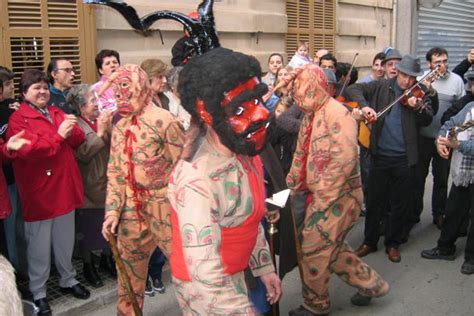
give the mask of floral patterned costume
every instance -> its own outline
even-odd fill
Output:
[[[178,299],[184,315],[254,315],[255,313],[249,300],[243,270],[249,265],[255,277],[274,271],[267,242],[260,222],[265,213],[263,175],[260,159],[234,154],[230,157],[218,153],[208,141],[204,140],[191,162],[182,160],[178,163],[170,179],[168,193],[172,210],[173,238],[172,256],[170,262]]]
[[[293,89],[295,101],[306,113],[302,122],[292,166],[287,178],[288,187],[293,191],[309,192],[301,237],[302,245],[302,255],[301,262],[303,277],[303,285],[304,307],[313,313],[320,314],[329,313],[330,307],[328,285],[331,274],[336,273],[343,281],[357,288],[362,295],[372,297],[386,295],[390,286],[372,269],[359,258],[344,240],[359,216],[363,199],[358,161],[357,130],[356,122],[345,108],[326,93],[327,83],[325,76],[321,69],[313,64],[291,73],[287,81],[291,81],[290,89]]]
[[[136,65],[126,65],[115,72],[109,79],[117,95],[119,112],[126,114],[114,127],[112,135],[110,159],[107,172],[108,180],[105,217],[114,216],[119,218],[117,243],[120,255],[123,260],[139,305],[142,307],[149,257],[157,246],[169,257],[171,241],[171,229],[169,203],[167,197],[167,189],[168,179],[173,167],[181,155],[184,141],[184,134],[180,123],[167,111],[157,107],[151,103],[151,91],[148,87],[148,80],[143,70]],[[119,277],[119,292],[118,315],[133,315],[133,311],[125,290],[124,285]]]

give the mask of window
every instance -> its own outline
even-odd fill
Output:
[[[336,15],[335,17],[336,0],[286,0],[286,11],[288,18],[288,32],[286,35],[286,50],[289,61],[297,49],[299,41],[304,41],[309,43],[310,53],[312,57],[319,48],[326,48],[335,54],[335,27]]]
[[[71,61],[75,69],[77,82],[93,82],[96,78],[94,62],[95,50],[95,19],[92,6],[83,5],[81,0],[31,0],[27,1],[9,0],[0,0],[0,25],[1,29],[0,40],[0,64],[9,67],[15,74],[15,86],[18,87],[21,76],[25,69],[36,68],[44,71],[51,58],[65,58]]]

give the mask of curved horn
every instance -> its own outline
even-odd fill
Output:
[[[217,32],[215,28],[215,24],[213,12],[213,8],[214,0],[204,0],[198,7],[198,12],[201,18],[201,22],[207,39],[208,45],[208,49],[217,48],[215,47],[220,47],[220,43],[218,37]]]
[[[112,8],[119,12],[127,21],[134,29],[144,33],[146,29],[143,26],[142,22],[135,9],[126,3],[122,2],[117,2],[110,0],[109,1],[105,0],[85,0],[84,3],[87,4],[95,4],[104,5]]]
[[[173,11],[166,10],[162,10],[151,13],[147,15],[142,18],[142,22],[145,29],[149,29],[153,23],[161,19],[167,19],[174,20],[182,24],[190,34],[194,28],[195,29],[199,22],[182,13]]]

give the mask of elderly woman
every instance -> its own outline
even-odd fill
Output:
[[[7,133],[7,139],[25,129],[24,137],[32,143],[19,150],[13,165],[20,197],[25,225],[25,235],[27,243],[27,252],[29,283],[29,288],[33,295],[34,301],[40,310],[40,315],[47,315],[51,313],[46,294],[46,283],[50,275],[51,248],[54,252],[55,265],[59,273],[59,285],[62,291],[69,293],[80,299],[87,299],[91,293],[75,279],[76,273],[71,261],[74,243],[74,210],[83,205],[83,188],[78,166],[74,157],[74,150],[84,142],[85,135],[77,125],[77,118],[73,115],[67,115],[57,107],[48,105],[50,94],[48,86],[49,78],[42,72],[35,69],[28,69],[22,75],[20,89],[23,99],[19,109],[10,117]]]
[[[189,115],[180,104],[179,96],[170,91],[169,88],[177,85],[177,82],[179,77],[179,73],[182,67],[176,67],[171,70],[167,78],[168,72],[167,65],[162,61],[158,59],[148,59],[143,61],[140,67],[145,71],[149,78],[150,86],[153,93],[153,103],[158,106],[167,110],[172,114],[179,119],[186,129],[189,127],[190,116]],[[169,78],[173,81],[168,81]]]
[[[82,177],[84,192],[84,207],[76,211],[76,237],[83,262],[83,271],[85,279],[94,287],[102,287],[103,283],[96,270],[91,255],[91,250],[104,249],[101,258],[102,267],[109,267],[109,271],[115,272],[115,267],[111,258],[111,253],[100,233],[104,211],[107,178],[106,174],[110,148],[111,111],[104,111],[99,115],[98,106],[91,86],[84,84],[72,86],[67,98],[67,103],[71,108],[73,113],[77,115],[78,124],[86,136],[86,140],[76,151],[76,157]]]

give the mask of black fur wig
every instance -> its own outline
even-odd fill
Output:
[[[237,135],[226,120],[227,115],[235,112],[242,102],[253,99],[260,99],[268,90],[267,86],[262,83],[256,85],[254,89],[244,92],[237,97],[224,108],[221,105],[225,93],[254,77],[261,78],[261,69],[258,61],[253,57],[224,48],[216,48],[206,53],[193,58],[183,69],[179,76],[178,89],[183,107],[190,113],[194,120],[202,127],[204,125],[196,109],[196,100],[202,100],[213,119],[213,127],[223,144],[235,153],[246,155],[254,155],[258,154],[254,146],[245,139],[245,135]],[[255,126],[250,127],[252,132],[266,122],[260,122]]]

